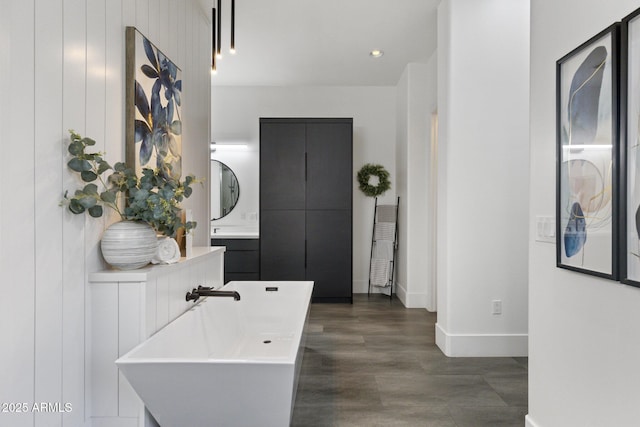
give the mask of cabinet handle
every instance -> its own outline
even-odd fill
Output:
[[[305,181],[307,181],[307,152],[305,152]]]
[[[307,267],[307,241],[305,238],[304,253],[304,264],[305,270]]]

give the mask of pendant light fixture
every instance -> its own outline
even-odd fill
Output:
[[[221,51],[221,17],[222,13],[221,4],[221,0],[217,0],[217,51],[216,55],[218,59],[222,58]]]
[[[217,63],[222,57],[221,46],[222,48],[222,24],[221,20],[222,16],[222,0],[217,0],[217,7],[212,8],[212,55],[211,70],[212,74],[217,74]],[[230,44],[229,53],[234,54],[236,53],[235,44],[235,0],[230,0]]]
[[[235,0],[231,0],[231,21],[230,42],[230,51],[231,55],[236,53],[235,46]]]
[[[216,74],[217,73],[216,62],[216,8],[212,8],[212,57],[211,59],[212,63],[211,70],[212,74]]]

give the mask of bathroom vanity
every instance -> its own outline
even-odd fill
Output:
[[[211,246],[223,246],[226,248],[224,264],[224,283],[231,281],[250,281],[259,280],[259,240],[256,232],[256,235],[237,237],[224,237],[226,238],[215,237],[211,239]]]
[[[89,410],[93,426],[108,427],[151,427],[156,425],[144,409],[144,405],[115,365],[114,361],[151,336],[192,307],[194,303],[185,301],[186,292],[199,285],[217,288],[223,287],[224,247],[194,247],[192,257],[181,259],[177,264],[148,266],[137,270],[124,271],[109,269],[89,274],[89,287],[87,336],[91,338],[87,353],[87,379],[90,385],[91,396]]]
[[[224,282],[225,284],[231,281],[254,281],[260,279],[259,234],[257,227],[232,226],[216,226],[212,224],[211,229],[211,246],[216,247],[222,246],[226,248],[224,260]]]

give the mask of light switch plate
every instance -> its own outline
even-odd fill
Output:
[[[536,216],[536,241],[541,242],[551,243],[555,243],[556,238],[555,229],[556,231],[555,217],[551,216]]]

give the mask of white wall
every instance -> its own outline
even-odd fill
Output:
[[[2,95],[0,126],[3,160],[0,170],[0,289],[0,329],[3,333],[0,355],[0,402],[55,402],[72,404],[72,412],[63,413],[0,413],[0,426],[83,426],[89,417],[88,370],[86,354],[92,339],[86,329],[91,314],[87,307],[86,277],[103,266],[99,250],[99,239],[106,225],[116,220],[113,215],[99,220],[72,214],[58,206],[65,189],[74,188],[80,183],[66,167],[69,128],[94,138],[111,163],[124,160],[124,26],[135,25],[182,68],[184,81],[184,170],[208,178],[209,87],[210,83],[208,60],[210,27],[196,0],[142,0],[117,2],[102,0],[3,0],[0,18],[0,87]],[[206,245],[208,241],[208,188],[197,186],[187,206],[193,209],[196,220],[205,225],[195,231],[195,245]]]
[[[535,215],[555,216],[555,61],[594,35],[640,6],[638,0],[622,0],[604,3],[597,0],[537,0],[531,2],[531,185],[529,225],[529,350],[529,413],[526,424],[533,427],[637,426],[640,418],[640,365],[640,309],[640,290],[614,282],[556,268],[555,245],[535,241]]]
[[[372,220],[374,204],[373,199],[364,196],[357,186],[354,174],[366,163],[378,163],[384,165],[391,175],[395,177],[395,87],[233,87],[213,86],[212,91],[212,136],[215,141],[248,141],[254,154],[239,162],[235,159],[225,157],[224,153],[215,156],[235,170],[241,185],[240,202],[244,203],[245,188],[250,185],[255,194],[250,203],[234,210],[226,220],[230,223],[241,221],[236,217],[242,212],[258,212],[258,169],[259,117],[352,117],[354,122],[353,156],[354,160],[353,247],[353,260],[354,292],[367,292]],[[383,200],[394,201],[395,185],[392,181],[392,188],[385,194]],[[244,175],[248,167],[253,173]]]
[[[438,9],[438,112],[439,118],[438,215],[438,321],[436,327],[436,341],[445,354],[452,356],[491,355],[527,355],[527,253],[528,153],[529,1],[522,0],[443,0]],[[501,300],[503,314],[492,315],[492,300]]]
[[[432,216],[429,206],[430,173],[431,155],[430,151],[431,115],[436,111],[437,95],[437,73],[436,54],[425,64],[412,63],[407,65],[397,87],[396,169],[397,193],[400,197],[398,265],[397,278],[397,294],[406,307],[420,307],[435,311],[435,285],[432,279],[432,274],[435,267],[435,253],[430,249],[434,236],[429,228]]]

